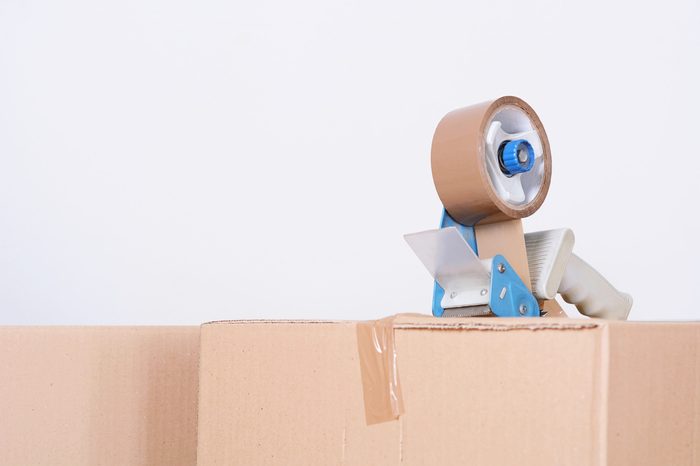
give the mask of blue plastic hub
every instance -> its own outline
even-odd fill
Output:
[[[500,156],[501,167],[507,175],[513,175],[526,172],[532,169],[535,157],[534,150],[531,144],[526,139],[519,139],[506,142],[502,149]]]

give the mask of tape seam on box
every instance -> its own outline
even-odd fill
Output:
[[[394,315],[380,320],[361,322],[357,323],[357,340],[362,382],[366,421],[367,425],[396,420],[404,411],[403,401],[399,379],[396,348],[394,334]]]

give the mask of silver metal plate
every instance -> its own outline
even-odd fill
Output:
[[[444,228],[405,235],[404,238],[432,276],[445,291],[441,306],[445,309],[470,306],[483,305],[489,302],[490,283],[489,262],[480,260],[459,232],[455,227]]]
[[[482,317],[494,315],[492,314],[488,305],[481,306],[473,306],[460,308],[444,309],[442,317]]]

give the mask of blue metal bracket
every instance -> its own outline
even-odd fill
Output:
[[[519,317],[523,316],[538,317],[540,313],[538,302],[511,266],[503,256],[499,254],[493,257],[491,269],[491,292],[489,306],[493,314],[502,317]]]

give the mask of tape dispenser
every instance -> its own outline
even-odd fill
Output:
[[[546,133],[538,116],[527,103],[516,97],[505,97],[452,111],[439,122],[432,140],[431,164],[434,183],[444,208],[439,229],[405,235],[405,239],[435,280],[432,310],[434,316],[566,316],[555,300],[557,293],[586,316],[611,319],[626,319],[632,306],[632,297],[616,289],[597,271],[573,253],[574,235],[570,228],[524,234],[521,219],[534,213],[545,199],[551,181],[551,153]]]

